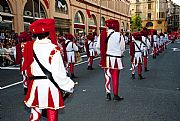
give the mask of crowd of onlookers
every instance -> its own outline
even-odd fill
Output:
[[[15,61],[16,53],[16,45],[18,42],[18,37],[17,33],[16,33],[13,31],[4,30],[0,30],[0,66],[4,66],[13,65]]]

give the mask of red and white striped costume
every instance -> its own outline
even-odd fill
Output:
[[[119,33],[120,32],[116,32],[112,29],[109,29],[107,32],[107,36],[112,32],[114,32],[110,37],[107,44],[106,58],[103,60],[101,61],[105,61],[105,65],[102,65],[102,68],[104,68],[105,74],[105,83],[106,93],[110,93],[110,79],[112,78],[113,89],[114,95],[118,95],[118,90],[119,74],[120,70],[124,68],[122,61],[123,52],[125,51],[125,43],[124,36]],[[96,47],[98,50],[99,53],[100,51],[100,40],[97,40],[97,44]],[[100,39],[100,37],[97,38]],[[102,36],[101,34],[100,36]]]
[[[74,85],[73,81],[68,77],[66,75],[66,71],[63,62],[60,52],[60,50],[58,46],[52,44],[50,40],[46,38],[47,39],[38,40],[38,39],[34,42],[33,49],[42,65],[52,73],[54,79],[61,89],[62,89],[68,92],[72,92]],[[28,87],[28,91],[24,101],[27,106],[30,107],[37,107],[40,109],[47,109],[45,108],[52,109],[57,109],[62,108],[64,107],[64,103],[60,92],[49,79],[39,79],[35,80],[29,80]],[[35,60],[33,62],[28,69],[25,70],[28,76],[45,76],[38,64]],[[26,43],[25,46],[26,48]]]
[[[74,83],[70,78],[66,76],[66,72],[61,55],[60,49],[57,45],[56,35],[55,32],[55,20],[53,19],[39,19],[31,24],[29,29],[36,39],[36,41],[34,40],[30,42],[26,42],[22,51],[22,53],[24,60],[22,64],[21,71],[25,72],[27,76],[28,82],[28,90],[24,100],[24,102],[27,106],[31,108],[31,113],[29,121],[40,121],[42,109],[47,109],[47,115],[48,121],[57,121],[58,119],[58,114],[57,110],[64,107],[64,103],[61,92],[58,88],[58,87],[63,90],[67,92],[73,92]],[[51,81],[42,70],[40,66],[39,65],[37,59],[52,75],[53,80],[55,81],[57,85],[53,84]],[[36,59],[33,53],[35,53],[35,54],[37,58]],[[50,36],[51,40],[47,38]]]

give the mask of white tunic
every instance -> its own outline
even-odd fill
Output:
[[[106,55],[106,60],[102,60],[105,61],[106,61],[106,68],[117,69],[123,69],[122,59],[123,53],[125,50],[125,43],[124,36],[122,35],[118,32],[114,32],[110,37],[108,41],[106,54],[107,56]],[[99,53],[100,51],[100,40],[97,40],[97,44],[96,47]],[[108,32],[108,37],[110,33],[114,31],[115,30],[109,29]],[[100,37],[97,38],[100,39]]]
[[[67,59],[68,59],[68,63],[75,63],[75,51],[78,51],[78,48],[77,45],[74,43],[72,41],[68,40],[65,41],[65,44],[67,44],[67,46],[66,45]],[[68,43],[68,44],[67,43]]]
[[[56,45],[52,44],[50,40],[46,38],[41,40],[36,39],[33,46],[34,51],[37,57],[40,62],[47,70],[51,72],[53,77],[55,81],[59,86],[62,89],[68,92],[73,92],[74,83],[70,78],[66,76],[66,71],[63,62],[60,52],[61,51],[56,50]],[[27,95],[26,98],[25,102],[27,106],[32,107],[37,106],[32,102],[37,102],[39,108],[41,109],[48,108],[57,109],[62,108],[60,105],[59,98],[60,98],[58,89],[56,88],[52,82],[48,79],[39,79],[32,81],[30,89],[30,95]],[[35,59],[31,65],[31,72],[33,76],[45,76],[45,75],[39,66]],[[50,91],[52,100],[50,98],[49,98],[49,93]],[[55,50],[55,54],[51,52]],[[52,102],[52,101],[53,100],[54,103],[53,104],[49,103]],[[37,96],[36,95],[37,92]]]
[[[133,63],[135,64],[142,63],[142,53],[144,49],[142,42],[138,40],[135,40],[133,36],[132,39],[134,41],[135,47],[135,53]]]

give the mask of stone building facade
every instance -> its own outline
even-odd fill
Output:
[[[126,0],[64,0],[63,4],[60,0],[48,0],[48,4],[45,3],[46,0],[1,0],[0,3],[0,29],[8,29],[13,30],[17,33],[23,32],[24,30],[28,30],[29,25],[35,20],[42,18],[54,18],[56,21],[56,29],[57,33],[64,34],[68,32],[75,34],[84,32],[85,33],[96,31],[99,33],[100,29],[101,27],[101,29],[105,28],[105,20],[112,18],[116,19],[119,21],[120,25],[120,29],[125,31],[129,30],[130,24],[130,16],[129,14],[130,2]]]
[[[166,18],[167,16],[167,0],[130,0],[131,3],[130,8],[130,12],[131,16],[138,15],[140,16],[142,21],[142,25],[143,27],[147,27],[149,29],[155,29],[159,32],[166,32],[167,30]]]

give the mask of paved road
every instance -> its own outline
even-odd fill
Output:
[[[66,109],[59,111],[59,121],[180,121],[180,91],[175,90],[180,84],[180,41],[169,44],[167,49],[155,59],[152,59],[152,56],[149,56],[149,60],[148,62],[150,71],[143,74],[147,79],[142,80],[138,80],[136,74],[136,78],[137,79],[133,80],[129,77],[131,76],[129,55],[127,50],[123,59],[125,68],[120,74],[120,85],[119,94],[125,98],[122,102],[106,101],[105,99],[104,80],[103,71],[98,65],[100,60],[98,59],[94,61],[94,66],[95,70],[91,71],[86,70],[87,66],[87,63],[80,64],[75,67],[76,72],[75,74],[79,77],[74,80],[77,83],[73,97],[66,101]],[[20,80],[19,70],[13,69],[6,69],[2,68],[0,71],[0,88],[1,86],[0,95],[0,121],[28,121],[29,113],[29,109],[26,108],[23,103],[23,91],[22,84],[18,84]],[[42,117],[42,121],[46,121],[46,119]]]

